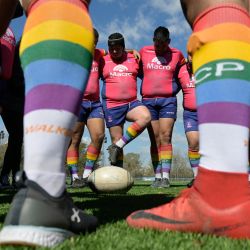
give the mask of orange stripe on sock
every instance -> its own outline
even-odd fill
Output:
[[[45,22],[51,20],[63,20],[77,24],[81,26],[84,24],[84,28],[89,29],[87,30],[92,31],[92,25],[90,21],[87,17],[87,11],[83,11],[82,9],[77,6],[74,5],[67,2],[56,1],[50,2],[46,1],[42,4],[39,4],[40,7],[38,11],[37,5],[35,9],[32,9],[32,11],[29,16],[30,22],[26,23],[25,30],[27,31],[31,29],[39,24],[39,25],[43,22]]]

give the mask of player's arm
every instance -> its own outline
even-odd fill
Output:
[[[140,54],[137,50],[133,49],[126,49],[124,50],[128,53],[132,53],[137,60],[140,61],[141,57],[140,58]]]

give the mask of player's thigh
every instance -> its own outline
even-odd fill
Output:
[[[159,132],[161,140],[167,140],[169,144],[170,142],[172,137],[173,129],[175,121],[175,119],[171,118],[160,118],[159,121]]]
[[[144,122],[148,122],[147,123],[150,121],[151,117],[150,113],[147,107],[143,105],[139,105],[141,106],[138,106],[132,109],[127,113],[126,118],[129,121],[136,121],[140,120]]]

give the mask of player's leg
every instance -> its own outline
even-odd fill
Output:
[[[24,72],[26,85],[26,96],[24,122],[24,142],[25,146],[24,159],[24,169],[28,178],[25,182],[23,187],[14,198],[0,235],[0,243],[17,243],[47,246],[53,246],[61,242],[75,233],[81,233],[95,228],[97,223],[96,218],[86,214],[75,206],[65,191],[65,162],[66,154],[72,133],[72,129],[77,119],[81,98],[87,82],[92,61],[93,43],[93,33],[91,20],[88,13],[88,5],[78,0],[37,0],[28,10],[28,16],[23,35],[20,50],[21,61]]]
[[[250,195],[247,175],[248,163],[249,131],[249,108],[250,88],[248,75],[250,58],[246,51],[250,49],[249,45],[250,23],[248,9],[248,1],[196,1],[188,0],[182,1],[188,20],[192,23],[195,19],[193,27],[194,32],[189,40],[188,49],[193,56],[193,66],[196,77],[197,95],[197,104],[199,121],[200,149],[201,154],[200,165],[197,177],[192,188],[185,190],[182,195],[170,203],[150,210],[136,212],[128,218],[128,224],[137,227],[147,227],[162,230],[174,230],[207,233],[238,238],[250,238],[250,220],[248,216],[250,205]],[[195,12],[198,7],[199,11]]]
[[[122,138],[123,132],[123,125],[114,125],[116,126],[109,127],[109,130],[112,143],[108,148],[109,152],[109,158],[111,165],[120,166],[118,167],[123,167],[123,149],[117,146],[116,147],[116,142],[117,142]]]
[[[83,179],[86,180],[93,170],[95,164],[99,156],[104,138],[105,134],[104,118],[92,118],[87,120],[87,125],[91,140],[91,142],[88,147],[87,149],[85,167],[84,165]]]
[[[197,112],[192,112],[184,109],[183,114],[183,118],[184,128],[188,144],[188,156],[189,160],[193,173],[193,178],[190,183],[186,186],[191,187],[197,175],[198,171],[199,161],[200,157],[199,150],[199,140],[198,123]]]
[[[160,158],[160,147],[159,128],[159,120],[151,120],[150,124],[147,128],[150,140],[151,145],[150,146],[150,151],[151,159],[155,175],[155,179],[152,184],[151,186],[156,188],[160,186],[162,178],[162,170]]]
[[[171,118],[160,118],[159,121],[160,128],[159,132],[160,138],[160,158],[162,169],[162,187],[168,187],[170,186],[169,177],[170,179],[170,174],[172,163],[173,152],[172,147],[172,136],[175,119]]]
[[[186,131],[186,136],[188,144],[188,156],[189,160],[193,173],[193,178],[189,184],[188,182],[188,187],[191,187],[195,178],[196,178],[198,171],[199,161],[200,157],[199,150],[199,132],[197,131],[188,131],[187,133]]]
[[[110,152],[110,157],[115,160],[118,156],[119,151],[121,151],[125,145],[126,145],[138,136],[145,128],[149,123],[151,118],[150,113],[147,108],[138,101],[129,104],[128,112],[127,112],[126,116],[126,120],[130,121],[132,123],[123,134],[119,140],[114,143],[116,144],[111,145]]]
[[[8,109],[8,107],[4,106],[3,111],[1,115],[2,118],[9,135],[8,141],[8,145],[5,153],[4,158],[3,166],[0,178],[1,180],[5,180],[9,175],[10,171],[12,171],[12,186],[15,186],[15,177],[16,173],[20,170],[21,156],[23,141],[23,116],[22,107],[23,103],[21,101],[20,103],[20,108],[16,109],[15,111],[12,107],[12,109]],[[16,105],[18,103],[17,99],[16,101]]]
[[[151,118],[150,113],[147,108],[139,103],[135,102],[136,103],[132,104],[126,115],[126,119],[132,123],[127,129],[120,140],[117,141],[116,144],[118,147],[122,148],[138,136],[146,127],[149,123]]]
[[[70,173],[71,179],[71,185],[74,186],[74,185],[79,179],[78,170],[79,152],[79,148],[82,136],[84,132],[85,124],[83,121],[77,121],[75,125],[73,131],[73,133],[69,147],[67,151],[67,165]]]

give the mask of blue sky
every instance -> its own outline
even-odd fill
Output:
[[[184,18],[179,1],[177,0],[125,0],[92,0],[90,7],[90,14],[92,18],[94,26],[100,33],[98,48],[107,48],[107,38],[111,33],[118,32],[122,33],[124,35],[127,48],[133,48],[138,50],[145,45],[149,45],[152,44],[152,37],[154,29],[159,26],[165,26],[170,30],[171,42],[171,46],[180,49],[186,56],[186,46],[187,40],[191,32],[191,30]],[[173,137],[173,143],[174,151],[179,151],[184,155],[186,154],[187,146],[186,140],[183,128],[182,111],[182,95],[178,93],[178,117],[175,125]],[[139,153],[144,164],[147,164],[149,160],[149,146],[150,144],[147,132],[145,131],[137,138],[125,147],[125,153],[132,152]],[[12,21],[11,25],[18,39],[21,35],[25,19],[25,17]],[[106,131],[108,141],[104,146],[106,149],[110,143],[108,131]],[[83,137],[84,140],[89,141],[89,135],[86,131]],[[0,123],[0,127],[3,127],[2,123]],[[138,80],[138,85],[141,83]]]

